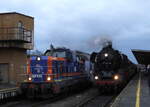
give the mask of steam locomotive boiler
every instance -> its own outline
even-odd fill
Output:
[[[107,42],[101,51],[97,53],[93,52],[91,55],[91,61],[94,65],[93,75],[94,79],[94,84],[98,87],[100,91],[112,90],[118,91],[119,90],[128,82],[135,73],[136,72],[136,68],[135,64],[132,63],[125,54],[123,54],[117,50],[116,51],[113,47],[112,49],[112,44],[111,42]]]

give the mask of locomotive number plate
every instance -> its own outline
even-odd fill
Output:
[[[42,75],[38,74],[34,74],[33,76],[32,74],[32,78],[42,78]]]

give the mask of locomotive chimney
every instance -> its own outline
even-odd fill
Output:
[[[106,41],[105,43],[104,41],[103,48],[112,48],[112,41]]]

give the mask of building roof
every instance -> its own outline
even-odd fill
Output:
[[[21,13],[15,12],[8,12],[6,13],[0,13],[0,15],[4,15],[11,14],[16,14],[20,15],[31,18],[35,18],[34,17],[26,15]]]
[[[144,50],[132,49],[132,52],[136,59],[139,64],[142,64],[146,65],[150,64],[150,50]]]

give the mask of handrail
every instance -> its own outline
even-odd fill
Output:
[[[15,87],[15,88],[3,89],[0,90],[0,93],[7,92],[18,91],[16,90],[20,88],[19,87]]]
[[[12,40],[20,40],[28,42],[32,42],[32,31],[30,30],[24,29],[26,28],[16,27],[0,27],[0,39],[1,41]]]

